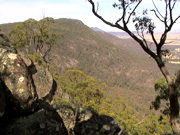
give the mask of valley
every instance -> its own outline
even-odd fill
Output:
[[[59,74],[63,75],[67,69],[79,70],[83,71],[87,75],[91,76],[100,82],[105,82],[109,87],[105,92],[105,96],[111,99],[112,102],[119,98],[124,100],[137,117],[141,119],[142,118],[149,114],[154,114],[158,112],[149,110],[151,103],[154,99],[156,94],[154,90],[154,81],[158,79],[161,75],[162,76],[156,64],[153,59],[146,55],[136,42],[126,37],[118,37],[103,31],[94,31],[82,22],[78,20],[68,19],[56,19],[53,25],[54,26],[53,31],[57,32],[60,36],[56,43],[53,47],[50,56],[51,63],[55,64],[58,67],[55,69]],[[6,24],[0,25],[2,31],[7,32],[17,24]],[[170,72],[175,72],[179,67],[177,64],[169,64]],[[171,49],[177,50],[177,46],[171,45]]]
[[[165,57],[164,57],[169,63],[176,64],[180,64],[180,52],[179,54],[180,50],[180,34],[176,32],[177,33],[169,33],[167,37],[167,39],[165,45],[163,49],[167,49],[170,50],[170,55]],[[129,35],[123,32],[108,32],[108,33],[113,35],[119,38],[120,39],[127,39],[132,40]],[[152,44],[152,45],[149,45],[153,48],[152,40],[152,37],[148,34],[146,34],[145,37],[146,40],[149,41],[149,44]],[[161,36],[161,34],[160,33],[156,33],[155,36],[156,39],[159,43]],[[97,32],[102,33],[102,31],[97,29],[96,30]],[[134,33],[136,33],[135,31]],[[138,51],[139,53],[139,50]]]

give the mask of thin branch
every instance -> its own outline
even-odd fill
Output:
[[[163,15],[160,13],[154,1],[155,0],[152,0],[153,4],[155,8],[158,13],[159,14],[156,13],[158,17],[159,19],[160,17],[158,15],[158,14],[164,19]],[[154,11],[155,11],[155,10],[154,9]],[[161,19],[160,18],[160,20],[161,20]]]
[[[175,22],[180,18],[180,14],[174,21],[173,23],[177,23]]]
[[[168,14],[168,5],[167,0],[165,2],[166,4],[166,8],[164,21],[165,27],[166,30],[168,27],[167,20],[168,16],[167,18]]]
[[[143,0],[140,0],[136,6],[135,6],[133,10],[130,14],[126,23],[126,24],[130,22],[129,21],[131,17],[134,13],[135,11],[142,1]]]
[[[123,133],[124,129],[121,129],[119,133],[117,134],[120,135]]]
[[[160,41],[157,47],[157,52],[158,56],[161,56],[161,49],[162,47],[165,43],[168,31],[166,30],[165,30],[161,37]]]
[[[146,46],[146,48],[150,49],[149,48],[147,42],[145,39],[144,35],[144,31],[142,29],[141,33],[142,33],[143,40]]]
[[[137,29],[137,32],[138,36],[142,39],[146,46],[147,49],[148,47],[148,45],[146,40],[145,39],[144,34],[144,30],[141,30],[141,35]]]
[[[143,123],[144,123],[144,119],[139,122],[134,125],[137,126]]]
[[[163,21],[158,15],[157,12],[153,9],[149,11],[153,11],[154,12],[156,17],[162,22],[164,23],[164,19]]]
[[[123,16],[117,20],[115,24],[118,24],[123,18]]]
[[[96,12],[98,12],[99,7],[99,3],[97,1],[97,7]]]
[[[124,30],[124,28],[117,24],[116,22],[116,24],[110,23],[112,22],[107,21],[95,11],[95,5],[93,1],[92,0],[88,0],[92,6],[92,10],[93,14],[101,20],[106,24],[112,27],[116,27],[122,30]]]
[[[180,14],[173,22],[172,12],[171,3],[169,2],[168,4],[166,1],[166,10],[168,10],[167,8],[169,7],[169,13],[170,11],[169,16],[171,21],[170,22],[169,26],[168,27],[167,23],[167,19],[165,19],[166,22],[163,24],[165,24],[165,28],[164,32],[161,37],[158,48],[159,52],[161,48],[165,43],[168,32],[170,32],[172,28],[172,27],[176,21],[180,18]],[[164,17],[167,18],[167,17],[168,16]]]
[[[173,10],[177,1],[178,0],[175,0],[171,9]]]
[[[171,5],[171,1],[169,1],[169,8],[170,20],[172,24],[173,22],[173,18],[172,13],[173,15]]]
[[[123,0],[122,6],[123,8],[123,13],[122,18],[124,20],[122,20],[125,28],[126,25],[125,19],[126,13],[127,6],[126,8],[125,6],[125,0]]]
[[[151,36],[154,43],[155,43],[156,47],[156,49],[158,45],[157,40],[156,40],[154,35],[154,31],[149,29],[149,32]]]

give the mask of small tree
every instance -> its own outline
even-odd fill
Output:
[[[45,17],[47,18],[44,18],[39,21],[37,21],[33,19],[29,19],[17,25],[16,27],[9,31],[10,41],[11,39],[11,44],[17,48],[24,48],[27,50],[31,47],[33,48],[34,52],[41,56],[42,59],[48,64],[47,56],[48,56],[52,48],[52,46],[56,43],[56,39],[60,36],[58,34],[52,31],[53,27],[52,26],[53,21],[54,23],[54,19],[49,17]]]
[[[178,95],[178,87],[180,83],[180,71],[179,71],[174,75],[170,75],[170,73],[166,66],[166,64],[162,56],[167,53],[162,48],[165,43],[167,36],[168,32],[169,33],[176,22],[180,17],[180,15],[179,15],[174,18],[173,13],[173,12],[178,1],[179,0],[163,0],[162,2],[165,3],[165,12],[163,13],[162,14],[156,5],[157,3],[155,2],[160,2],[161,1],[155,0],[157,1],[152,0],[152,2],[154,6],[155,7],[149,11],[154,12],[154,16],[164,25],[164,31],[163,31],[159,42],[155,37],[154,31],[156,27],[155,26],[152,19],[148,15],[147,17],[148,11],[147,9],[146,9],[142,11],[142,15],[137,14],[139,13],[138,8],[141,4],[143,0],[118,0],[118,2],[113,4],[113,8],[117,8],[121,11],[120,14],[121,16],[113,24],[112,22],[105,19],[100,15],[99,14],[95,4],[93,0],[88,0],[89,2],[92,6],[92,13],[106,24],[113,27],[120,29],[127,33],[141,46],[143,50],[155,60],[157,64],[167,83],[169,92],[168,98],[170,102],[170,109],[169,107],[170,115],[170,121],[172,129],[175,134],[180,134],[179,110]],[[152,50],[150,46],[151,44],[148,43],[145,37],[146,33],[150,34],[151,37],[155,47],[155,51]],[[128,27],[129,24],[132,19],[137,32],[137,35],[132,32]],[[97,7],[100,6],[98,2]]]
[[[91,77],[90,76],[86,76],[82,71],[76,70],[67,70],[65,74],[59,81],[61,86],[63,90],[64,91],[66,92],[73,98],[77,105],[85,107],[91,106],[96,110],[98,110],[101,103],[101,101],[103,97],[103,92],[106,87],[106,84],[102,83],[99,83]],[[58,80],[58,78],[54,78],[57,80]]]

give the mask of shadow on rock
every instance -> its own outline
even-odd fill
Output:
[[[91,107],[88,108],[84,110],[82,109],[79,110],[78,121],[76,122],[74,130],[76,135],[109,135],[118,135],[118,134],[120,131],[121,130],[118,125],[113,119],[113,118],[108,116],[102,115],[97,114]],[[123,135],[125,135],[124,133]]]
[[[46,102],[42,100],[39,100],[39,108],[37,112],[34,112],[34,113],[27,116],[16,117],[7,119],[8,121],[2,123],[1,124],[0,130],[0,134],[5,135],[53,135],[67,135],[67,131],[61,118],[53,107]],[[5,121],[5,118],[4,120]]]

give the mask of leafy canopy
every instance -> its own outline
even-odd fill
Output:
[[[51,31],[53,30],[53,26],[52,25],[54,21],[54,19],[50,17],[47,17],[42,19],[39,21],[34,20],[36,19],[31,19],[31,18],[17,25],[16,26],[16,27],[12,29],[8,32],[11,42],[12,45],[17,48],[25,48],[26,50],[30,50],[27,48],[31,48],[35,51],[33,52],[36,53],[40,55],[44,60],[46,60],[45,58],[49,53],[50,52],[52,47],[56,42],[57,38],[59,38],[59,35],[55,32]]]
[[[102,100],[104,94],[104,90],[105,90],[107,86],[103,83],[99,83],[91,77],[90,76],[86,76],[82,71],[76,70],[67,70],[64,76],[62,76],[54,75],[54,78],[59,82],[62,89],[66,92],[73,98],[77,105],[84,107],[92,106],[95,110],[98,110]]]

